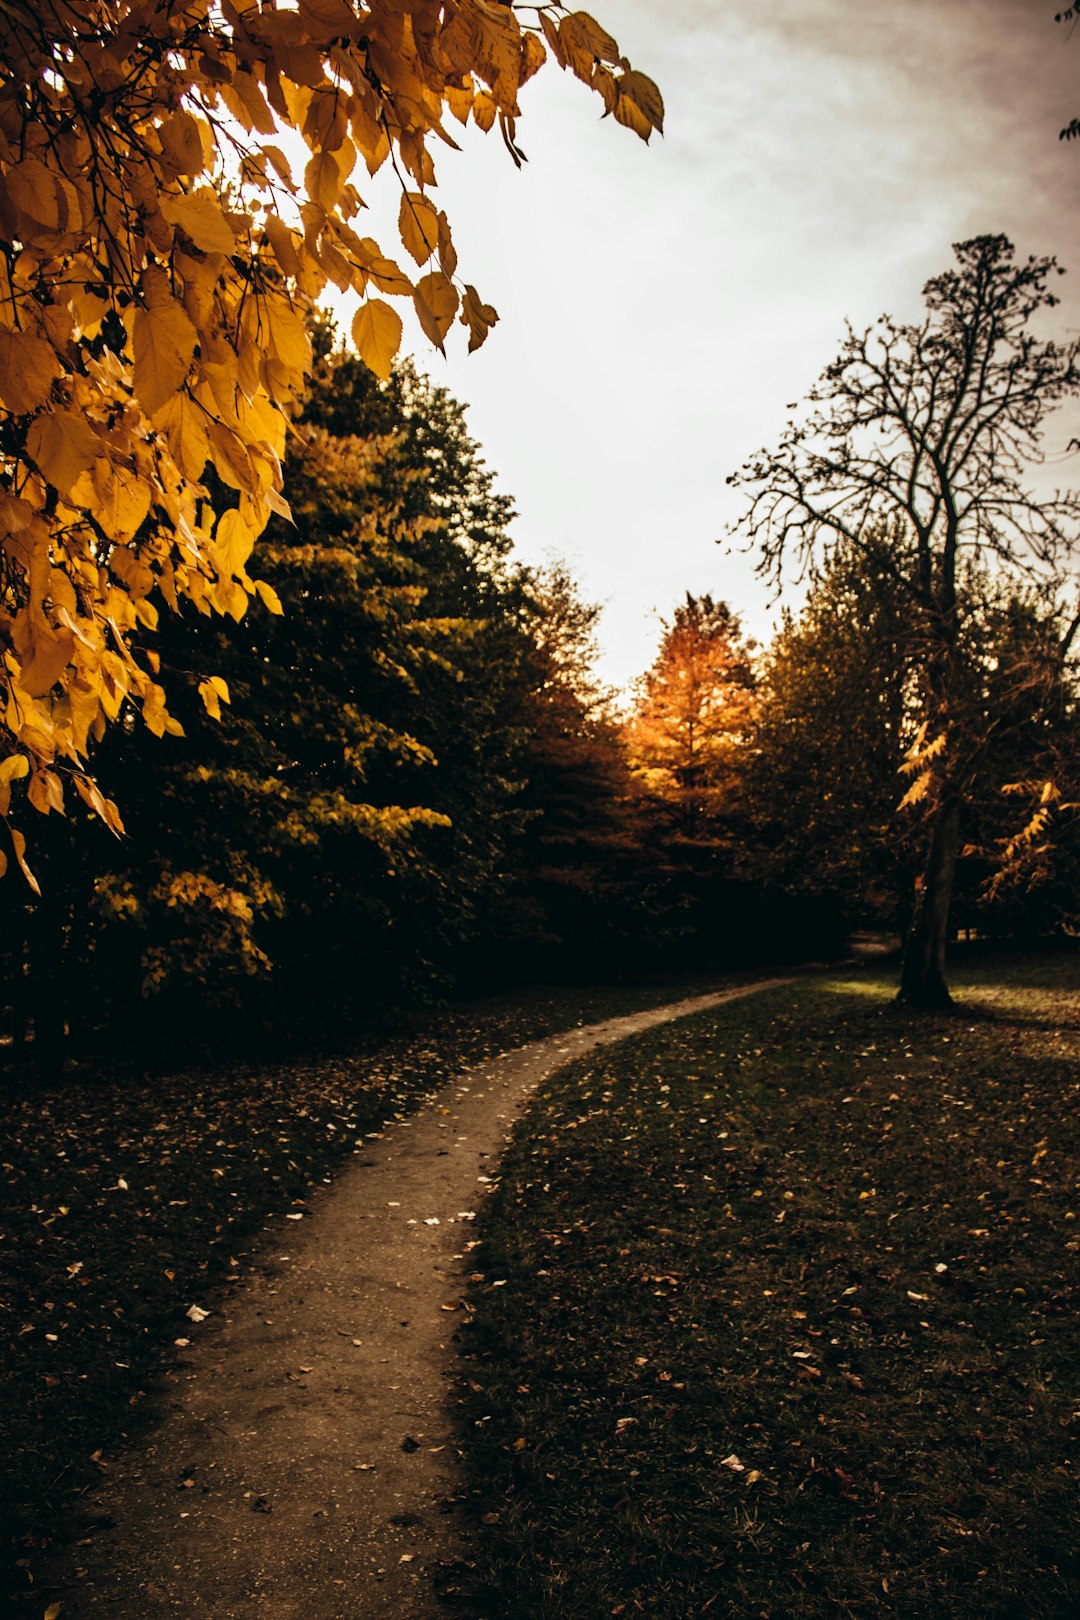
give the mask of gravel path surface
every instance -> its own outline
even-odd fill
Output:
[[[455,1370],[455,1308],[467,1281],[472,1223],[515,1117],[533,1090],[555,1070],[588,1049],[786,981],[772,978],[585,1027],[504,1054],[465,1074],[415,1115],[393,1125],[296,1220],[269,1239],[253,1277],[221,1313],[193,1327],[185,1362],[171,1373],[167,1417],[142,1445],[117,1458],[84,1512],[98,1527],[71,1550],[45,1587],[64,1620],[147,1620],[175,1616],[199,1620],[435,1620],[448,1612],[436,1594],[440,1576],[462,1556],[467,1534],[454,1500],[460,1486],[446,1394]]]

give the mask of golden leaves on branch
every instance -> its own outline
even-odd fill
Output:
[[[634,70],[620,54],[617,43],[590,14],[580,11],[556,18],[549,9],[540,13],[543,32],[556,60],[602,96],[606,112],[648,142],[654,129],[663,132],[664,106],[660,90],[646,75]]]
[[[241,618],[253,596],[280,613],[276,593],[247,572],[270,514],[290,515],[280,482],[286,418],[302,394],[311,357],[305,318],[329,285],[362,295],[352,334],[365,363],[386,379],[403,338],[403,321],[388,299],[403,299],[432,343],[442,349],[456,320],[476,349],[498,317],[471,284],[460,282],[449,220],[433,201],[434,147],[458,148],[447,122],[499,130],[515,162],[519,91],[552,56],[600,94],[605,110],[646,138],[663,123],[659,92],[621,57],[615,41],[588,13],[548,5],[533,26],[500,0],[301,0],[286,8],[264,0],[83,1],[67,8],[8,0],[0,12],[0,665],[4,736],[0,741],[0,814],[6,816],[14,782],[41,813],[64,812],[64,782],[117,833],[121,818],[87,775],[87,751],[130,702],[156,735],[177,734],[145,635],[156,626],[160,604]],[[392,168],[401,190],[398,228],[407,268],[353,226],[365,203],[356,185]],[[199,686],[212,713],[228,698],[208,674]],[[300,136],[308,154],[294,168],[286,131]],[[225,490],[213,510],[210,485]]]

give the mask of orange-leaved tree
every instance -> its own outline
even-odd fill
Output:
[[[646,139],[663,121],[657,88],[623,59],[613,38],[590,16],[553,3],[529,9],[532,25],[499,0],[64,0],[0,0],[0,642],[4,708],[0,755],[0,814],[8,815],[13,784],[23,778],[35,809],[62,812],[68,783],[117,832],[121,816],[87,773],[88,746],[134,702],[152,732],[176,731],[152,650],[137,651],[142,629],[154,630],[160,603],[240,618],[256,592],[272,613],[280,608],[272,589],[247,573],[253,545],[272,512],[288,516],[280,469],[287,422],[310,362],[306,315],[328,285],[362,295],[352,334],[364,361],[385,378],[403,335],[394,299],[411,307],[429,341],[441,348],[456,318],[477,347],[497,317],[470,283],[461,282],[447,218],[432,199],[434,143],[455,147],[450,122],[498,128],[515,161],[519,89],[551,56],[598,92],[608,113]],[[365,186],[383,167],[400,190],[401,264],[359,224]],[[201,689],[210,710],[229,697],[220,678],[205,671]],[[14,853],[26,871],[24,835],[11,826]]]
[[[669,806],[684,837],[708,836],[705,831],[731,810],[740,756],[754,709],[753,644],[743,640],[740,621],[725,602],[688,593],[670,621],[662,621],[664,633],[655,662],[638,684],[635,706],[625,732],[631,759],[650,793]]]

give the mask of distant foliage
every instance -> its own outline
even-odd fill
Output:
[[[670,805],[680,831],[689,836],[702,832],[730,810],[738,756],[744,743],[754,706],[753,644],[744,640],[739,619],[723,601],[688,593],[664,626],[659,651],[651,669],[640,679],[626,733],[627,746],[648,792]]]
[[[841,895],[851,916],[894,926],[906,899],[917,858],[907,824],[896,812],[902,786],[899,772],[914,733],[913,670],[903,603],[885,578],[873,575],[859,556],[841,548],[812,590],[800,615],[787,614],[762,660],[756,708],[741,764],[748,830],[741,860],[743,871],[798,893]]]

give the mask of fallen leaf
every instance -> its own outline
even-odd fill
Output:
[[[195,1323],[199,1323],[205,1320],[211,1313],[195,1304],[191,1304],[186,1313],[187,1318]]]
[[[732,1453],[727,1457],[721,1460],[720,1466],[725,1467],[735,1472],[745,1472],[745,1466],[741,1461],[736,1454]]]

